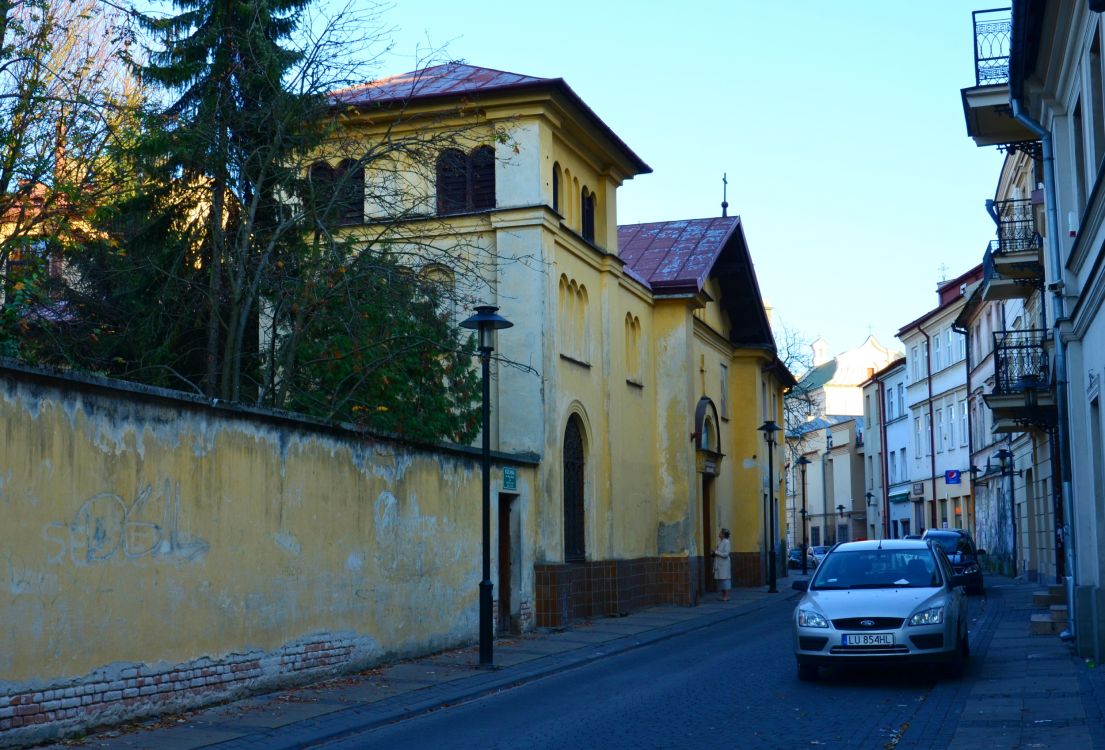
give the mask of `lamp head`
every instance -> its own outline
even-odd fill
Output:
[[[495,330],[508,328],[514,326],[511,322],[497,314],[498,307],[491,305],[482,305],[474,307],[476,314],[461,322],[459,326],[477,331],[478,337],[478,347],[481,351],[488,352],[493,351],[495,342],[494,335]]]

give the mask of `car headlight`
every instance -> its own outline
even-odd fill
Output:
[[[972,564],[965,567],[963,571],[963,575],[972,575],[979,572],[979,566],[976,564]]]
[[[798,624],[800,627],[821,628],[828,628],[829,624],[825,617],[816,611],[805,609],[801,609],[798,613]]]
[[[909,625],[913,626],[941,624],[943,621],[944,607],[940,606],[927,609],[916,613],[909,618]]]

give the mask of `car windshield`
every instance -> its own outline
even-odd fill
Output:
[[[821,565],[809,588],[813,590],[903,588],[929,588],[941,585],[941,578],[936,561],[928,548],[918,549],[876,549],[853,551],[838,550],[830,554]]]
[[[940,535],[933,534],[926,538],[939,545],[947,555],[951,556],[959,554],[971,554],[971,548],[970,543],[966,536],[958,534],[952,535]]]

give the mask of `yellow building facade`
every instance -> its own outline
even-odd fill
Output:
[[[763,583],[769,532],[768,474],[781,498],[781,450],[770,473],[761,423],[781,420],[782,391],[794,381],[778,360],[739,218],[725,217],[618,227],[617,190],[626,180],[652,171],[561,79],[541,79],[451,63],[339,92],[347,127],[337,138],[328,163],[359,158],[350,143],[370,152],[376,139],[408,137],[418,129],[453,130],[452,144],[442,147],[434,169],[408,164],[400,245],[447,247],[478,273],[451,279],[475,301],[494,305],[515,326],[499,334],[496,356],[525,367],[495,366],[492,390],[492,448],[510,453],[533,452],[541,457],[533,507],[516,509],[536,527],[536,538],[511,540],[509,548],[527,547],[517,592],[503,592],[514,608],[533,592],[537,625],[556,625],[575,617],[622,612],[660,601],[695,603],[712,584],[706,568],[720,528],[732,530],[736,583]],[[381,217],[371,196],[366,201],[364,226],[346,230],[372,235]],[[364,179],[370,188],[390,178],[370,163]],[[410,133],[396,133],[395,111],[405,111]],[[528,627],[520,607],[510,620],[518,627]],[[777,504],[774,535],[781,538]]]

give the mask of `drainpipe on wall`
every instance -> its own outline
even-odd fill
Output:
[[[1059,446],[1062,505],[1064,518],[1063,537],[1067,574],[1065,578],[1069,616],[1067,631],[1060,635],[1068,641],[1076,637],[1075,601],[1074,592],[1077,574],[1075,542],[1076,520],[1073,510],[1074,503],[1070,464],[1069,435],[1069,413],[1066,345],[1061,336],[1060,323],[1066,319],[1063,294],[1061,250],[1059,244],[1053,143],[1050,131],[1022,110],[1019,98],[1010,98],[1014,118],[1028,128],[1041,140],[1044,164],[1044,188],[1047,226],[1048,230],[1047,240],[1049,259],[1055,278],[1048,286],[1052,293],[1053,320],[1058,421],[1057,433]]]
[[[932,376],[932,357],[931,338],[920,325],[917,330],[925,337],[926,345],[926,365],[928,396],[929,431],[930,445],[930,461],[932,502],[930,516],[931,524],[929,528],[937,528],[936,466],[935,455],[935,432],[936,428],[934,416]]]
[[[882,495],[881,502],[883,508],[883,538],[890,538],[889,503],[888,454],[887,447],[886,410],[885,385],[882,379],[876,378],[877,392],[879,399],[879,413],[883,416],[880,420],[881,472],[882,479],[881,486]]]
[[[970,493],[969,497],[971,508],[975,509],[975,476],[973,460],[973,424],[971,404],[971,376],[972,372],[971,349],[971,338],[969,332],[969,327],[959,328],[953,324],[953,330],[964,337],[966,378],[966,398],[963,405],[966,410],[968,458],[968,474],[970,478]],[[977,527],[970,530],[977,541],[978,538]],[[987,201],[988,209],[992,208],[992,201]],[[972,523],[976,520],[972,518]]]

